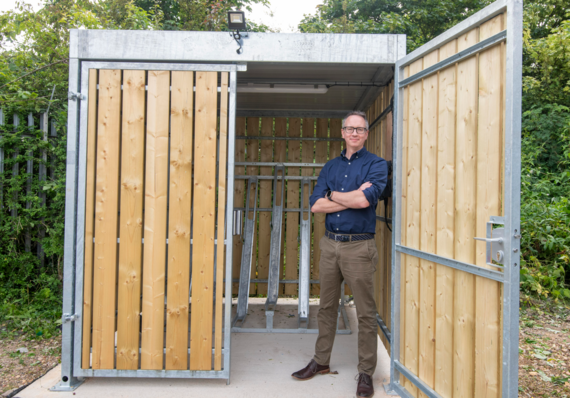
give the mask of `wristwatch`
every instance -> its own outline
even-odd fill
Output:
[[[333,191],[332,190],[328,190],[325,196],[328,200],[333,201],[332,199],[332,195]]]

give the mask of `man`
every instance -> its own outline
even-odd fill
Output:
[[[374,392],[371,378],[375,370],[377,359],[377,329],[373,277],[378,257],[374,237],[376,227],[376,216],[375,211],[378,199],[387,184],[388,170],[386,161],[367,151],[364,145],[368,137],[368,122],[364,113],[359,111],[355,111],[348,114],[343,121],[342,136],[346,144],[340,156],[329,161],[321,171],[314,191],[310,199],[311,211],[315,213],[326,213],[326,232],[320,243],[321,256],[319,265],[321,294],[318,318],[319,333],[315,348],[315,355],[307,367],[291,375],[298,380],[308,380],[318,374],[326,374],[330,372],[329,364],[335,336],[341,284],[345,279],[353,294],[358,320],[358,357],[359,355],[357,397],[371,397]]]

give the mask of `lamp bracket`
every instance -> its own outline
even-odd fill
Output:
[[[241,54],[243,52],[242,48],[243,44],[241,40],[243,38],[248,38],[248,32],[241,32],[237,30],[233,32],[230,32],[230,36],[234,39],[239,46],[240,47],[236,50],[237,54]]]

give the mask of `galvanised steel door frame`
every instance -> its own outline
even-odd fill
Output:
[[[126,62],[84,61],[72,58],[69,62],[69,88],[67,140],[66,194],[64,249],[62,351],[62,376],[60,382],[51,389],[57,391],[71,391],[81,384],[84,377],[132,377],[155,378],[211,378],[230,379],[231,305],[226,305],[224,314],[223,369],[219,371],[163,370],[107,370],[81,369],[81,361],[83,294],[83,275],[84,251],[87,142],[88,90],[89,69],[114,69],[229,72],[229,80],[227,186],[227,193],[234,191],[235,124],[236,106],[237,71],[246,71],[246,65],[226,64],[150,63],[130,61]],[[226,240],[233,235],[233,200],[226,200]],[[231,263],[233,244],[226,244],[226,279],[231,280],[232,267]],[[227,283],[224,296],[231,298],[231,284]]]
[[[406,254],[503,283],[503,307],[502,392],[501,397],[518,397],[518,369],[520,234],[520,185],[522,66],[522,35],[523,13],[522,0],[499,0],[454,27],[396,62],[394,81],[396,85],[394,115],[394,164],[395,186],[393,192],[394,213],[393,218],[392,252],[391,363],[391,375],[389,389],[403,397],[413,397],[400,382],[400,374],[404,376],[429,398],[442,397],[400,362],[400,319],[401,255]],[[404,86],[479,52],[506,39],[505,121],[504,176],[504,217],[495,217],[496,221],[504,224],[505,231],[504,246],[504,269],[501,273],[401,245],[402,227],[402,211],[400,199],[402,194],[402,150],[404,95]],[[440,47],[477,26],[506,11],[507,32],[502,32],[416,74],[404,80],[404,68],[431,51]]]

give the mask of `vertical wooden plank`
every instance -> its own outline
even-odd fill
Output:
[[[486,224],[492,216],[501,216],[500,198],[502,193],[501,180],[502,137],[504,133],[501,114],[504,110],[502,99],[502,84],[505,78],[502,72],[502,55],[503,47],[499,45],[479,53],[479,102],[477,148],[477,183],[476,236],[483,238],[486,234]],[[475,347],[475,396],[499,397],[501,393],[499,383],[501,342],[500,335],[501,326],[500,317],[500,283],[483,278],[475,277],[476,292],[475,309],[476,314]],[[481,25],[479,32],[481,41],[503,30],[501,15]],[[485,257],[486,243],[478,241],[476,245],[476,265],[487,268]]]
[[[94,232],[95,172],[97,133],[97,70],[91,69],[89,73],[88,125],[87,138],[86,191],[85,220],[85,246],[84,253],[85,257],[84,271],[82,335],[82,368],[87,370],[90,366],[91,344],[92,300],[93,288],[93,259],[94,246],[93,242]],[[2,205],[0,202],[0,209]]]
[[[315,154],[315,141],[309,141],[303,140],[301,143],[301,163],[313,163]],[[313,138],[315,135],[315,119],[311,118],[304,118],[302,121],[302,137],[309,137]],[[313,176],[314,168],[308,167],[303,167],[301,170],[301,176]],[[316,265],[314,256],[310,256],[311,275],[311,279],[314,279],[313,270]],[[309,192],[305,191],[305,197],[301,198],[301,202],[299,205],[300,208],[302,203],[309,203]],[[310,245],[312,252],[314,250],[313,241]],[[315,223],[315,217],[312,217],[311,223]],[[313,234],[314,232],[314,227],[310,227]],[[312,188],[314,186],[314,182],[311,185]]]
[[[401,170],[399,171],[401,178],[401,234],[400,238],[401,244],[405,246],[407,243],[407,191],[408,165],[407,161],[408,157],[409,113],[410,92],[409,85],[403,89],[404,100],[403,98],[404,107],[402,118],[402,149]],[[400,359],[403,365],[407,366],[405,354],[406,338],[405,328],[406,324],[406,306],[407,270],[407,257],[400,253],[400,269],[401,267],[400,281]],[[410,76],[410,67],[407,65],[404,69],[404,79]],[[401,385],[405,385],[405,378],[401,374],[400,381]]]
[[[441,71],[439,75],[438,123],[437,180],[437,219],[436,254],[450,258],[454,258],[454,242],[455,220],[454,214],[455,200],[455,153],[456,95],[457,81],[456,76],[457,66],[453,65]],[[435,362],[435,390],[444,398],[451,398],[453,394],[453,353],[452,349],[453,333],[453,316],[454,270],[448,267],[436,264],[436,278],[437,292],[436,297]],[[447,58],[457,52],[457,40],[453,40],[440,48],[439,55],[440,60]]]
[[[137,369],[139,360],[139,336],[141,307],[140,303],[142,260],[142,236],[144,161],[145,84],[145,71],[125,70],[123,74],[123,105],[122,128],[121,179],[121,208],[120,226],[118,302],[117,325],[117,358],[116,365],[117,369]]]
[[[256,139],[252,140],[248,139],[247,142],[246,156],[248,162],[259,162],[259,140]],[[258,243],[257,222],[254,228],[253,247],[251,267],[251,279],[257,279],[257,251]],[[256,117],[247,117],[247,136],[259,136],[260,119]],[[247,175],[254,176],[259,175],[259,166],[247,166]],[[257,294],[257,284],[251,282],[249,292],[250,296]],[[251,210],[258,199],[251,197],[249,201]],[[256,216],[260,213],[258,212]]]
[[[477,133],[477,118],[478,108],[477,104],[478,86],[477,59],[473,57],[458,63],[457,70],[457,92],[455,180],[455,223],[454,250],[456,259],[473,264],[475,260],[475,242],[473,238],[475,234],[476,178],[477,155],[476,151]],[[473,397],[474,391],[474,367],[475,311],[474,305],[475,295],[474,276],[461,271],[455,271],[453,330],[453,397]],[[457,41],[457,51],[460,51],[478,42],[478,28],[459,37]]]
[[[426,252],[435,253],[436,247],[436,214],[437,172],[437,136],[438,114],[438,75],[434,74],[424,79],[422,94],[422,123],[420,192],[421,198],[421,222],[420,249]],[[435,300],[436,296],[435,263],[420,259],[420,320],[419,325],[420,329],[419,354],[419,377],[431,387],[434,388],[435,376]],[[439,50],[434,50],[424,57],[424,69],[438,62]],[[420,393],[421,398],[426,394]]]
[[[259,221],[259,231],[258,240],[259,244],[258,253],[258,279],[268,279],[271,233],[271,227],[270,227],[272,212],[260,212],[258,213]],[[259,208],[272,208],[272,202],[273,180],[260,180],[259,185]],[[261,140],[260,162],[271,162],[273,159],[273,140]],[[265,137],[273,137],[273,117],[264,117],[261,121],[261,135]],[[273,175],[273,167],[260,167],[260,175],[269,176]],[[267,295],[267,283],[258,283],[257,293],[263,295]]]
[[[314,223],[314,234],[313,238],[314,244],[313,255],[314,259],[313,270],[313,279],[318,280],[320,276],[319,270],[320,252],[319,244],[320,240],[325,234],[325,213],[316,213],[313,215]],[[315,158],[315,163],[327,163],[328,141],[316,141]],[[328,119],[319,118],[317,121],[317,128],[316,132],[317,138],[327,138],[329,133]],[[320,284],[313,284],[311,287],[311,294],[316,296],[320,295]],[[322,168],[315,168],[315,176],[318,176]]]
[[[275,145],[275,149],[274,161],[277,162],[282,163],[286,162],[286,140],[276,140],[274,144]],[[285,232],[286,216],[283,212],[281,237],[283,238],[281,242],[280,265],[280,279],[283,279],[285,248]],[[275,137],[285,137],[287,133],[287,118],[275,118]],[[284,289],[284,285],[280,283],[279,290],[279,294],[283,293]],[[277,191],[275,194],[279,197],[281,196],[281,192]],[[283,189],[285,189],[287,185],[283,184]],[[281,203],[284,208],[286,203]],[[285,192],[283,195],[285,201]]]
[[[233,279],[239,279],[240,274],[241,260],[243,245],[243,230],[241,235],[233,236],[233,264],[232,275]],[[234,207],[237,208],[244,207],[245,199],[245,181],[240,179],[235,179],[234,184]],[[245,139],[235,139],[235,162],[245,162]],[[246,120],[243,116],[236,118],[236,136],[245,136],[246,132]],[[245,166],[235,166],[235,175],[245,175]],[[239,283],[232,283],[232,294],[238,294],[239,290]],[[242,215],[246,213],[243,211]]]
[[[117,251],[117,230],[119,198],[119,172],[121,81],[121,70],[100,70],[99,75],[99,98],[97,136],[95,227],[94,262],[92,360],[92,369],[114,369],[115,355],[115,322]]]
[[[408,247],[420,249],[421,175],[421,166],[422,116],[422,80],[410,85],[409,90],[408,152],[407,183],[408,198],[407,203],[407,211],[406,239]],[[406,293],[405,302],[406,310],[405,331],[406,335],[404,353],[406,360],[406,367],[417,375],[419,371],[419,338],[420,334],[419,323],[419,307],[420,303],[419,290],[420,283],[419,258],[412,256],[406,256]],[[423,58],[410,65],[410,76],[422,70]],[[416,398],[419,390],[409,382],[404,385]]]
[[[152,369],[156,370],[163,369],[165,289],[166,244],[167,232],[167,201],[168,179],[169,130],[170,96],[170,71],[148,71],[147,122],[145,180],[145,195],[143,280],[141,355],[141,369]]]
[[[342,138],[342,119],[330,119],[330,138]],[[330,148],[329,153],[328,160],[331,160],[341,155],[340,154],[342,149],[342,141],[330,141]]]
[[[226,184],[227,148],[228,122],[228,73],[224,71],[221,75],[220,116],[219,152],[218,163],[219,161],[218,191],[218,209],[217,236],[216,259],[216,276],[215,341],[214,370],[222,370],[222,322],[223,317],[222,310],[224,269],[225,249],[224,241],[225,237]],[[228,305],[231,305],[231,298],[228,296]]]
[[[215,210],[216,159],[217,109],[217,72],[196,72],[196,104],[195,129],[197,133],[195,139],[194,192],[193,221],[192,282],[191,341],[190,370],[212,370],[212,327],[213,305]]]
[[[193,125],[194,73],[187,71],[172,71],[171,104],[170,108],[171,120],[170,159],[170,184],[168,224],[168,267],[167,290],[165,369],[184,370],[188,369],[188,328],[189,306],[190,266],[191,214],[192,197]]]
[[[298,241],[299,233],[299,213],[295,212],[286,212],[286,252],[285,279],[290,280],[298,279],[298,269],[299,247]],[[290,180],[287,182],[286,203],[286,208],[299,208],[300,204],[299,197],[300,184],[299,181]],[[300,140],[290,140],[288,144],[287,156],[290,163],[298,163],[300,160]],[[300,137],[300,118],[289,118],[288,137]],[[285,284],[285,295],[296,295],[298,291],[298,284]],[[287,171],[289,176],[298,176],[300,171],[299,167],[288,167]]]

